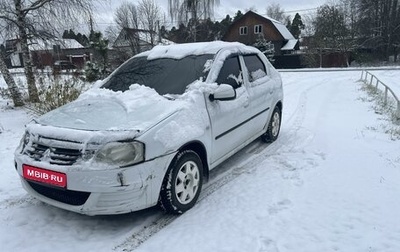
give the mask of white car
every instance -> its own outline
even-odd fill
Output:
[[[24,188],[36,198],[53,206],[88,215],[119,214],[140,210],[160,204],[168,213],[182,213],[194,206],[200,194],[203,182],[208,178],[209,171],[257,138],[261,137],[268,141],[276,141],[280,129],[283,95],[281,79],[279,74],[259,50],[241,43],[213,42],[159,46],[135,56],[123,64],[99,85],[82,94],[77,100],[52,111],[28,124],[20,145],[15,152],[15,167],[20,176]]]

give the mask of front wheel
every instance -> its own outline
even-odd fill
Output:
[[[281,110],[278,108],[280,107],[275,107],[275,108],[272,114],[267,130],[262,136],[262,139],[267,142],[271,142],[275,141],[278,137],[280,131],[281,121]]]
[[[164,179],[160,194],[160,201],[161,205],[167,213],[179,214],[188,210],[194,206],[200,194],[203,181],[203,165],[201,160],[197,153],[191,150],[187,150],[179,153],[170,166]]]

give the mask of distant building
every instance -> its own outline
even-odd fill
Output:
[[[299,42],[290,32],[285,25],[273,19],[262,16],[252,11],[249,11],[230,25],[226,33],[221,40],[233,42],[233,41],[237,41],[247,45],[254,45],[258,40],[263,39],[273,44],[274,54],[276,56],[294,53],[297,50],[299,50]]]
[[[174,43],[164,38],[160,38],[156,32],[142,29],[123,28],[120,32],[112,46],[115,50],[116,49],[123,51],[129,52],[133,55],[150,49],[156,45],[162,44],[166,45]]]
[[[23,65],[22,54],[20,53],[21,51],[21,47],[17,39],[9,39],[11,40],[6,40],[5,44],[6,56],[6,64],[8,68],[15,68],[22,67]]]
[[[162,38],[154,31],[139,29],[127,28],[123,28],[119,33],[115,41],[111,45],[109,52],[109,61],[113,70],[115,68],[131,57],[139,53],[150,49],[157,45],[162,44],[166,45],[168,44],[172,44],[173,42],[166,39]]]
[[[34,66],[41,69],[47,66],[53,66],[54,62],[62,60],[70,62],[78,67],[82,67],[86,61],[91,60],[92,55],[91,51],[83,46],[74,39],[68,39],[50,38],[42,39],[37,38],[29,40],[29,48]],[[22,57],[22,52],[20,43],[18,39],[6,40],[6,46],[5,46],[7,58],[6,62],[9,68],[16,68],[23,67],[24,63]]]

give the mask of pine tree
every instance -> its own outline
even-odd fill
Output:
[[[304,30],[305,26],[303,22],[302,21],[301,16],[297,12],[293,20],[288,26],[289,31],[291,32],[293,36],[297,39],[300,37],[301,31],[302,30]]]

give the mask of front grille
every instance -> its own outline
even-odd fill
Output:
[[[89,198],[90,194],[89,192],[83,192],[77,191],[67,190],[60,188],[56,188],[42,185],[34,182],[28,181],[27,181],[30,186],[34,190],[38,193],[48,198],[67,204],[75,206],[83,205],[87,200]]]
[[[60,165],[71,165],[75,163],[78,159],[82,157],[82,153],[79,148],[79,143],[57,140],[40,137],[37,141],[32,142],[30,146],[25,149],[25,153],[30,157],[35,160],[40,161],[47,161],[51,164]],[[65,145],[73,146],[76,148],[64,148]]]

